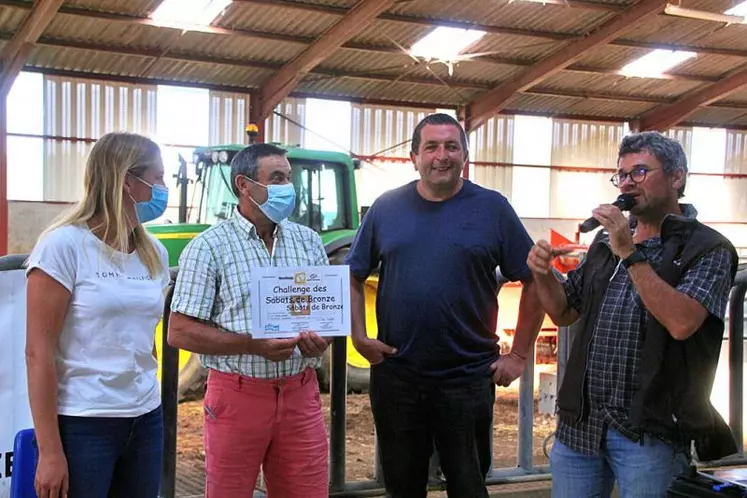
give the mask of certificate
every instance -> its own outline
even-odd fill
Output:
[[[350,335],[350,288],[349,265],[332,265],[309,267],[266,267],[252,268],[251,298],[252,314],[252,337],[259,339],[294,337],[303,331],[310,331],[326,337]]]

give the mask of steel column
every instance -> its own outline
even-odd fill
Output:
[[[331,365],[330,408],[331,412],[330,425],[330,492],[343,491],[346,485],[345,476],[346,399],[347,387],[347,337],[334,337],[331,346]]]

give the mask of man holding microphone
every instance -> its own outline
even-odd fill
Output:
[[[690,443],[694,439],[700,460],[718,458],[737,451],[729,429],[709,401],[723,335],[726,305],[737,266],[737,254],[728,239],[697,221],[694,206],[678,203],[686,187],[687,163],[681,144],[654,131],[626,136],[620,146],[617,172],[610,179],[631,202],[629,220],[616,205],[604,204],[593,210],[593,217],[603,227],[594,239],[583,262],[561,282],[552,271],[552,259],[568,250],[553,248],[545,241],[537,241],[527,257],[542,305],[557,326],[567,326],[579,321],[580,329],[573,342],[564,379],[558,395],[559,421],[551,457],[554,497],[609,497],[616,480],[623,497],[664,497],[672,478],[688,464]]]

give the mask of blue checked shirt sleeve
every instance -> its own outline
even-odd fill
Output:
[[[725,316],[731,285],[731,254],[726,248],[717,248],[701,257],[691,268],[686,271],[676,289],[699,302],[709,313],[723,321]]]
[[[584,260],[574,269],[568,272],[566,280],[561,280],[566,296],[568,306],[580,313],[582,306],[581,297],[583,276]],[[553,269],[556,276],[560,273]]]
[[[196,238],[186,246],[179,258],[179,270],[175,285],[173,299],[171,305],[171,311],[180,313],[195,318],[203,320],[211,320],[212,318],[218,282],[217,266],[214,254],[207,242],[201,238]]]

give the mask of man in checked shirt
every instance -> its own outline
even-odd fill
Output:
[[[653,131],[625,136],[619,150],[618,169],[610,180],[620,191],[636,198],[628,220],[615,205],[603,204],[592,212],[603,228],[591,244],[585,260],[561,282],[552,272],[551,259],[564,251],[539,240],[527,257],[543,307],[558,326],[568,326],[579,320],[579,331],[574,340],[558,399],[559,421],[551,456],[554,498],[609,497],[616,480],[623,498],[663,498],[673,477],[687,467],[691,440],[701,460],[711,460],[737,451],[728,428],[709,401],[723,335],[725,311],[738,260],[733,246],[722,235],[696,221],[694,206],[678,204],[685,191],[687,170],[686,157],[679,143]]]
[[[252,267],[328,265],[328,260],[320,236],[310,229],[287,220],[295,206],[295,191],[291,181],[291,169],[284,150],[269,144],[254,144],[240,151],[231,162],[231,185],[240,202],[231,218],[206,230],[189,243],[180,256],[179,271],[172,302],[168,336],[172,346],[200,354],[201,361],[209,370],[204,407],[204,439],[206,459],[206,497],[211,498],[239,498],[252,496],[259,471],[263,467],[269,498],[326,498],[328,494],[328,446],[315,370],[320,364],[320,357],[327,348],[327,341],[313,333],[304,333],[294,339],[258,340],[252,338],[250,295]]]

